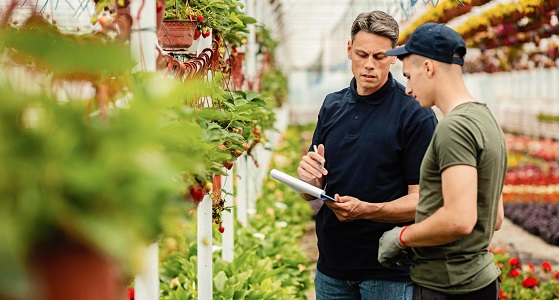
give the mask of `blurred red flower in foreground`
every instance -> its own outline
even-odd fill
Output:
[[[538,285],[538,282],[534,277],[530,276],[526,278],[522,281],[522,286],[526,288],[530,288],[534,287]]]
[[[508,264],[514,267],[519,267],[519,259],[515,257],[510,259],[509,258]]]
[[[128,300],[134,300],[134,289],[132,288],[128,288]]]
[[[552,267],[550,263],[546,261],[543,261],[541,264],[541,266],[545,272],[550,272],[552,269]]]
[[[519,276],[520,274],[520,272],[516,269],[512,269],[509,274],[510,276],[514,278]]]
[[[501,290],[499,290],[499,299],[507,299],[507,298],[503,291]]]

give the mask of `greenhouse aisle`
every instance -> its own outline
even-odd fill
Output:
[[[517,254],[521,260],[525,263],[531,262],[535,265],[547,260],[549,262],[554,266],[559,266],[559,246],[555,246],[548,243],[539,237],[531,234],[515,224],[508,219],[505,218],[501,230],[496,232],[492,241],[492,246],[496,248],[503,248],[513,254]]]

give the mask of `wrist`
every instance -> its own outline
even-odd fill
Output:
[[[406,248],[410,247],[403,241],[403,235],[404,231],[408,228],[408,226],[404,226],[401,230],[399,234],[399,239],[398,237],[399,242],[402,247]]]

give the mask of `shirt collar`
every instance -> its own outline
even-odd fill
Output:
[[[377,91],[369,95],[362,96],[357,94],[356,87],[356,80],[354,76],[352,79],[350,85],[350,89],[352,96],[349,100],[349,103],[364,102],[370,104],[376,105],[381,103],[388,98],[395,85],[393,77],[389,71],[388,75],[388,79],[386,83]]]

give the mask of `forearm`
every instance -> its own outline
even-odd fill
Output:
[[[365,218],[374,221],[388,223],[399,223],[413,221],[415,218],[415,212],[419,197],[418,193],[411,193],[402,197],[386,203],[366,203],[369,207],[368,212]]]
[[[409,226],[402,235],[402,241],[408,246],[413,247],[434,246],[446,244],[454,241],[466,235],[470,234],[473,227],[468,226],[464,226],[465,222],[459,217],[461,216],[454,215],[443,207],[442,207],[429,217],[421,222]]]

